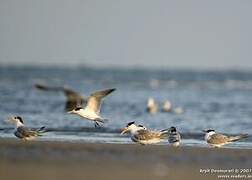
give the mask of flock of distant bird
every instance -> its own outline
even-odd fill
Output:
[[[115,88],[103,90],[92,93],[89,97],[85,98],[78,93],[71,89],[66,87],[51,87],[41,84],[37,84],[34,86],[38,89],[46,91],[59,91],[63,92],[67,98],[65,109],[68,113],[77,115],[87,120],[93,121],[96,127],[100,127],[102,123],[109,121],[100,115],[100,111],[103,98],[111,93],[116,90]],[[159,143],[164,139],[168,138],[168,142],[173,146],[179,146],[181,143],[181,136],[177,129],[173,126],[168,129],[157,131],[151,130],[142,125],[136,125],[135,122],[129,122],[126,127],[122,130],[121,134],[129,132],[131,135],[131,141],[144,145],[149,144]],[[8,122],[14,123],[16,127],[14,134],[17,137],[24,140],[31,140],[38,136],[40,136],[47,130],[43,127],[36,129],[31,129],[24,126],[23,119],[19,116],[18,116],[8,118]],[[247,133],[235,136],[229,136],[214,132],[215,130],[210,129],[208,130],[204,130],[205,135],[205,139],[208,144],[214,147],[220,147],[238,140],[248,137]],[[173,109],[169,101],[165,101],[163,106],[162,111],[169,112],[173,111],[179,114],[185,111],[180,107]],[[149,98],[147,105],[147,111],[153,114],[158,111],[158,106],[153,98]]]
[[[171,102],[169,100],[165,100],[167,101],[164,101],[161,111],[164,112],[173,112],[177,114],[182,114],[184,111],[185,110],[181,107],[177,107],[173,108]],[[153,99],[155,98],[149,97],[147,103],[147,110],[146,108],[147,112],[148,112],[152,114],[156,114],[158,112],[159,108],[158,103]]]

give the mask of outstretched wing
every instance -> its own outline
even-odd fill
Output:
[[[65,95],[67,99],[66,101],[65,108],[66,111],[70,111],[76,108],[76,107],[80,107],[83,106],[84,103],[86,103],[86,99],[82,97],[79,93],[69,88],[63,87],[57,87],[49,86],[41,84],[35,84],[35,87],[40,90],[47,91],[56,91],[63,92]]]
[[[65,88],[61,87],[58,87],[48,86],[44,84],[35,84],[34,87],[40,90],[45,91],[61,91]]]
[[[65,105],[65,109],[66,111],[70,111],[76,108],[77,107],[82,107],[85,102],[86,104],[86,100],[78,93],[77,92],[70,89],[68,89],[64,88],[64,93],[67,98],[66,104]]]
[[[89,99],[88,97],[87,108],[97,113],[98,115],[100,112],[100,110],[102,99],[109,94],[116,90],[115,88],[111,89],[108,89],[100,91],[98,91],[90,95]]]

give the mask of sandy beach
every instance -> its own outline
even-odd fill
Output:
[[[218,0],[201,1],[197,0],[183,1],[123,1],[109,0],[105,1],[91,0],[43,0],[39,1],[25,0],[1,0],[0,5],[0,160],[0,180],[185,180],[248,180],[252,180],[252,39],[251,31],[252,1]],[[215,149],[209,145],[221,147]]]
[[[64,180],[71,179],[126,179],[180,179],[223,179],[219,175],[246,175],[248,178],[252,173],[234,172],[237,169],[248,169],[252,167],[252,159],[251,154],[252,150],[234,149],[228,149],[224,148],[220,149],[206,148],[183,147],[175,148],[157,145],[144,146],[133,144],[95,144],[71,142],[60,142],[42,141],[24,142],[10,138],[4,139],[3,137],[0,141],[0,173],[1,179],[60,179]]]

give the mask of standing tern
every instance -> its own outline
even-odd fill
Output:
[[[242,134],[234,136],[229,136],[214,132],[216,131],[214,130],[211,129],[207,130],[203,130],[204,133],[205,131],[205,139],[207,143],[211,146],[216,147],[220,147],[224,145],[229,144],[233,142],[241,139],[249,137],[248,136],[248,134]]]
[[[130,132],[131,136],[131,140],[134,142],[136,142],[142,145],[153,144],[160,142],[163,139],[167,137],[168,133],[168,129],[163,130],[159,131],[154,131],[146,129],[144,126],[140,127],[136,125],[135,126],[135,122],[129,122],[126,127],[122,130],[121,134],[123,134],[127,132]]]
[[[40,128],[36,129],[31,129],[24,126],[24,124],[23,119],[19,116],[14,116],[16,117],[12,117],[8,119],[8,121],[15,124],[16,128],[15,133],[14,131],[14,135],[18,138],[22,139],[23,140],[32,140],[36,138],[38,136],[42,136],[42,132],[43,133],[45,132],[45,128],[44,126]]]
[[[158,105],[155,101],[154,98],[150,97],[149,97],[147,102],[147,106],[146,111],[150,113],[150,114],[154,114],[158,112]]]
[[[168,100],[166,100],[163,104],[162,111],[165,112],[171,112],[172,110],[172,105],[170,101]]]
[[[181,142],[181,136],[180,134],[175,127],[172,126],[169,130],[169,133],[168,140],[171,145],[175,147],[179,146]]]

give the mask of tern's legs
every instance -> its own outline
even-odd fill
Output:
[[[101,128],[101,126],[96,120],[94,124],[95,126],[95,128]]]

